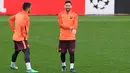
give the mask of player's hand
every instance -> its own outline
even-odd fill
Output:
[[[73,30],[73,27],[70,27],[70,30]]]
[[[76,34],[76,30],[74,28],[72,31],[73,34]]]
[[[15,31],[16,30],[12,30],[14,34]]]

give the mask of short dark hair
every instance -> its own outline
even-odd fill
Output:
[[[64,4],[69,3],[72,5],[72,2],[70,0],[66,0]]]
[[[26,9],[31,7],[31,3],[27,2],[24,2],[22,6],[23,10],[27,10]]]

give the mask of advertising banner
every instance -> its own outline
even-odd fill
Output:
[[[65,0],[0,0],[0,14],[15,14],[21,11],[22,9],[22,4],[25,2],[29,1],[32,5],[32,9],[31,14],[34,15],[45,15],[50,14],[54,15],[52,14],[57,14],[62,11],[64,10],[64,4]],[[77,0],[71,0],[73,4],[73,8],[72,10],[77,13],[83,15],[85,14],[85,0],[79,0],[81,1]]]
[[[115,9],[115,0],[85,0],[85,14],[114,14],[114,9],[115,11],[114,7]]]

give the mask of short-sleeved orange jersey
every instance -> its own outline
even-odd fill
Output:
[[[78,15],[75,13],[71,11],[68,13],[66,11],[62,11],[64,12],[59,13],[58,18],[58,22],[60,29],[60,40],[75,40],[76,38],[74,33],[71,32],[73,31],[69,28],[72,27],[76,30],[78,25]]]
[[[28,33],[30,24],[30,20],[27,12],[23,11],[16,14],[17,15],[11,16],[8,20],[8,21],[13,32],[14,32],[13,36],[13,40],[16,41],[21,41],[29,39],[28,38]],[[15,25],[13,24],[15,21]]]

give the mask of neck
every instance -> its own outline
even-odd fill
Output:
[[[67,14],[69,13],[68,11]]]
[[[28,13],[29,12],[24,10],[24,12],[28,14]]]

